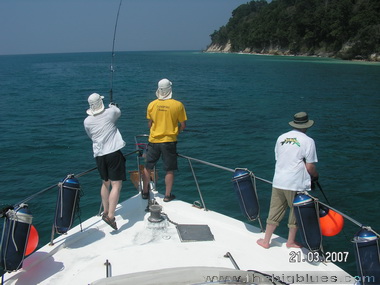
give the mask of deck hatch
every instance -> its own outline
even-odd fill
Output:
[[[208,225],[194,225],[180,224],[182,225],[177,225],[177,230],[179,235],[182,242],[186,242],[205,241],[213,241],[214,237]]]

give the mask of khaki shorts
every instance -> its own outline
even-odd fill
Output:
[[[294,198],[298,191],[284,190],[272,187],[272,194],[271,198],[269,214],[268,213],[267,223],[278,226],[281,221],[284,217],[288,206],[290,209],[288,221],[288,227],[293,228],[297,227],[296,224],[296,218],[294,213],[293,202]]]

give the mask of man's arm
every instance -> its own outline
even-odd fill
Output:
[[[318,178],[318,174],[319,175],[317,171],[316,166],[314,163],[305,163],[306,168],[308,172],[312,178]]]
[[[186,128],[186,121],[182,122],[180,122],[179,134],[180,133]]]

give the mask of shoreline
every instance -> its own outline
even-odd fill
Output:
[[[265,52],[254,52],[249,48],[236,52],[231,52],[231,47],[232,47],[230,42],[223,46],[214,44],[209,45],[203,52],[210,53],[224,53],[245,54],[252,55],[275,56],[287,56],[310,57],[325,58],[338,59],[346,61],[361,62],[369,62],[380,63],[380,54],[376,53],[372,54],[369,59],[364,59],[362,56],[358,55],[353,59],[345,59],[341,57],[337,57],[334,53],[322,52],[314,54],[293,54],[288,51],[290,50],[270,49]]]
[[[272,56],[293,57],[301,57],[320,58],[333,59],[351,62],[352,62],[375,63],[380,64],[380,55],[378,56],[376,60],[356,59],[344,59],[339,57],[333,56],[326,56],[314,54],[315,55],[303,54],[296,54],[276,53],[266,53],[250,52],[238,51],[240,52],[222,51],[216,51],[214,50],[210,51],[207,49],[202,51],[202,52],[207,53],[215,53],[236,54],[247,55],[268,56]]]

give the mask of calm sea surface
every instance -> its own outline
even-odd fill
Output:
[[[380,150],[380,64],[302,57],[290,57],[225,54],[210,54],[197,52],[119,52],[114,59],[113,99],[123,111],[118,126],[127,144],[123,151],[125,154],[135,150],[134,135],[148,132],[145,114],[147,104],[154,99],[157,82],[166,77],[173,82],[173,96],[184,103],[188,114],[188,130],[179,137],[179,153],[233,169],[239,167],[248,168],[261,178],[272,180],[274,168],[274,144],[277,136],[289,129],[288,123],[295,112],[306,111],[316,123],[307,133],[316,140],[319,161],[320,183],[332,206],[359,222],[380,231],[379,164]],[[81,173],[95,166],[90,139],[86,136],[83,126],[88,97],[93,91],[104,95],[108,104],[111,81],[111,53],[64,54],[0,56],[0,93],[1,97],[0,142],[0,171],[1,175],[0,204],[15,204],[36,193],[57,183],[69,173]],[[207,207],[245,221],[241,214],[231,183],[232,173],[195,163],[195,168]],[[40,235],[40,245],[49,242],[58,189],[54,188],[28,202],[34,217],[34,224]],[[344,231],[334,237],[325,237],[323,242],[325,251],[335,252],[349,251],[348,262],[337,264],[352,274],[356,274],[353,247],[350,240],[360,228],[346,219]],[[100,205],[99,189],[100,181],[97,172],[93,171],[79,179],[85,195],[81,198],[81,218],[85,219],[97,213]],[[186,161],[181,160],[173,192],[180,198],[192,203],[199,198]],[[261,218],[265,225],[272,185],[258,181],[257,186],[261,209]],[[123,187],[122,200],[137,192],[128,180]],[[135,157],[127,157],[128,172],[137,169]],[[285,220],[275,233],[286,236],[288,231]],[[160,171],[158,189],[162,193],[164,172]],[[313,194],[325,201],[320,191],[316,190]]]

